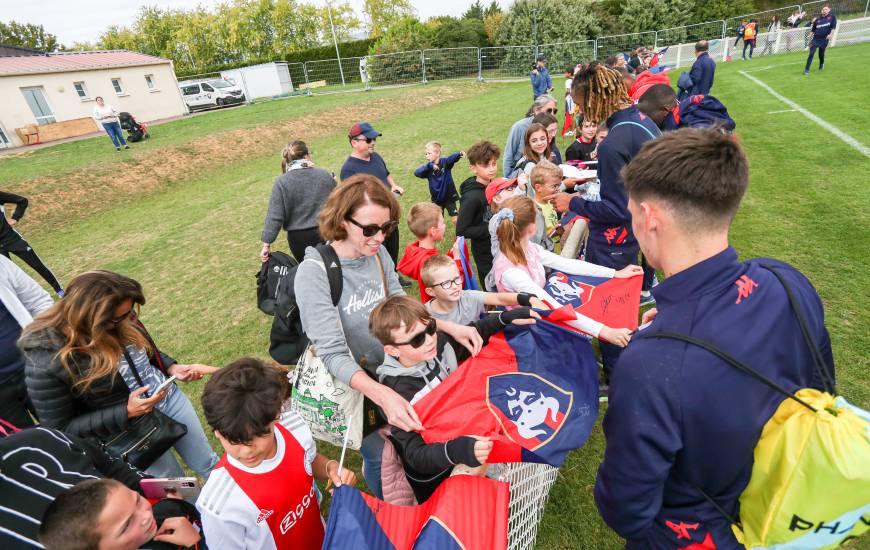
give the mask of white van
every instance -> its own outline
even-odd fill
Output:
[[[241,88],[224,79],[211,79],[203,81],[181,81],[179,85],[184,101],[191,110],[213,107],[220,107],[244,102],[246,98]]]

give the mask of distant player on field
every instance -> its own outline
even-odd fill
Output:
[[[816,48],[819,50],[819,71],[823,70],[825,61],[825,52],[830,37],[837,25],[836,17],[831,12],[831,7],[826,3],[822,8],[820,16],[814,19],[811,26],[812,37],[810,45],[809,53],[805,68],[804,75],[809,74]]]

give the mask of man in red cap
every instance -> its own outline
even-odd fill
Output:
[[[342,181],[356,174],[368,174],[376,177],[396,195],[401,196],[405,191],[396,184],[382,157],[374,151],[376,144],[376,139],[382,135],[367,122],[358,122],[349,129],[348,136],[352,150],[341,169],[340,176]],[[384,241],[383,245],[397,266],[398,259],[400,240],[398,228]],[[405,287],[411,286],[411,282],[403,277],[399,276],[400,284]]]

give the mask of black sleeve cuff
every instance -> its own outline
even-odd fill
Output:
[[[527,307],[531,307],[531,299],[533,295],[529,293],[522,292],[517,294],[517,301],[519,305]]]
[[[512,323],[514,320],[521,319],[527,319],[531,318],[531,307],[519,307],[510,310],[499,312],[499,321],[505,326]]]
[[[468,436],[461,436],[450,441],[445,444],[445,450],[448,460],[453,464],[464,464],[472,467],[476,467],[481,465],[474,456],[474,445],[477,440]]]

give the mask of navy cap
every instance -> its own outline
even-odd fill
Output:
[[[370,123],[366,122],[360,122],[353,125],[350,129],[348,135],[351,139],[352,138],[362,135],[368,138],[375,138],[381,136],[382,134],[373,128]]]

